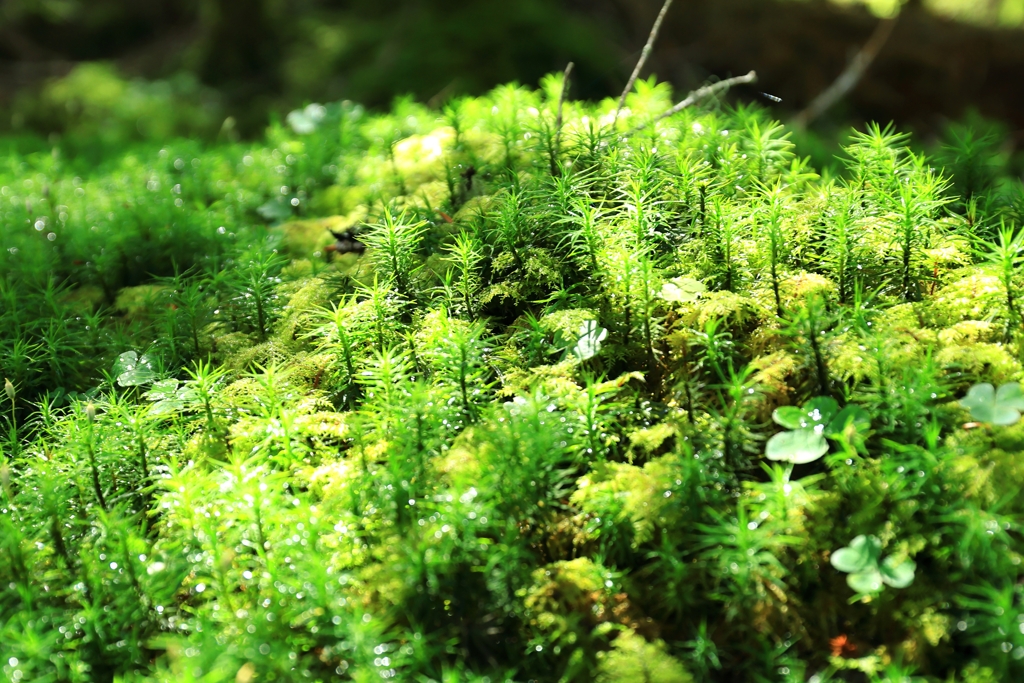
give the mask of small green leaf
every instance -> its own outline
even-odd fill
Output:
[[[150,401],[156,401],[172,399],[176,397],[179,384],[179,380],[173,379],[168,379],[153,383],[150,390],[144,393],[143,397]]]
[[[866,560],[864,554],[858,551],[848,547],[844,547],[833,552],[830,559],[831,564],[840,571],[848,573],[859,571],[866,566]]]
[[[140,357],[133,350],[120,354],[113,366],[113,372],[117,377],[117,383],[123,387],[139,386],[154,381],[157,376],[154,366],[154,360],[146,354]]]
[[[829,397],[816,397],[800,408],[789,406],[778,408],[773,413],[773,420],[782,426],[792,429],[807,428],[830,422],[839,410],[838,405],[835,400]]]
[[[842,548],[832,553],[830,561],[833,566],[840,571],[849,573],[858,572],[877,565],[877,561],[880,556],[881,542],[874,536],[857,535],[850,543],[848,547]]]
[[[138,354],[134,351],[126,351],[128,352],[121,353],[115,361],[112,367],[113,374],[118,375],[122,374],[133,368],[137,364],[138,358]]]
[[[766,455],[770,460],[783,461],[795,464],[805,464],[819,459],[828,452],[828,444],[823,435],[811,428],[778,433],[769,439],[766,446]]]
[[[812,424],[828,424],[839,411],[838,403],[830,397],[817,397],[810,400],[804,407]]]
[[[1000,403],[1004,405],[1010,406],[1018,410],[1024,411],[1024,392],[1019,382],[1012,382],[1000,386],[996,394],[996,400]]]
[[[150,414],[155,417],[181,412],[186,406],[186,402],[178,399],[168,399],[159,401],[153,404]]]
[[[886,584],[895,588],[904,588],[910,586],[915,577],[916,563],[912,560],[908,558],[901,561],[897,561],[894,556],[888,556],[882,563],[880,567],[881,580]]]
[[[865,570],[847,575],[847,582],[851,589],[858,593],[865,594],[872,594],[877,593],[883,589],[883,578],[877,567],[873,566]]]
[[[581,325],[579,332],[579,336],[573,352],[581,361],[585,361],[597,355],[601,348],[601,344],[608,334],[608,330],[599,326],[596,321],[588,320]]]
[[[179,386],[179,381],[174,379],[168,379],[156,383],[142,396],[148,400],[154,402],[150,414],[154,416],[166,415],[182,411],[191,405],[196,399],[195,391],[185,386]]]
[[[1024,410],[1024,394],[1019,383],[1015,382],[999,387],[998,392],[990,383],[982,383],[972,386],[967,395],[960,403],[964,407],[970,409],[972,417],[979,422],[984,422],[999,426],[1007,426],[1012,425],[1019,421]]]
[[[800,429],[808,426],[806,423],[806,411],[801,408],[793,406],[785,406],[776,409],[772,415],[772,419],[778,424],[789,429]]]
[[[864,408],[854,405],[848,405],[836,414],[828,424],[825,430],[825,435],[832,438],[850,438],[868,430],[871,425],[871,416]]]
[[[702,294],[706,292],[706,286],[699,281],[691,278],[674,278],[664,284],[659,294],[660,298],[671,303],[691,303],[697,301]]]

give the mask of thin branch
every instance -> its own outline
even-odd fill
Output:
[[[563,107],[568,95],[570,80],[574,66],[573,62],[569,62],[564,72],[561,92],[558,104],[555,130],[554,151],[551,161],[551,169],[552,175],[557,175],[557,160],[560,155],[561,134],[563,121]]]
[[[652,50],[664,19],[674,0],[666,0],[656,19],[649,35],[648,40],[643,49],[640,57],[620,97],[615,114],[616,121],[623,107],[627,96],[631,91]]]
[[[748,84],[757,82],[757,75],[754,70],[745,75],[728,79],[703,87],[691,92],[688,96],[670,109],[654,118],[649,122],[635,128],[628,132],[626,136],[634,134],[697,103],[698,101],[739,84]]]
[[[846,95],[856,86],[888,40],[899,18],[898,14],[880,22],[867,42],[853,59],[841,75],[833,82],[831,86],[817,96],[808,107],[798,114],[793,121],[794,125],[803,128],[820,116]]]

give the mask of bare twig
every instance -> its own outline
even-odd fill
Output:
[[[720,91],[728,89],[735,85],[753,83],[757,81],[757,75],[754,70],[745,75],[728,79],[703,87],[691,92],[687,97],[665,112],[659,115],[649,122],[635,128],[628,132],[627,135],[632,135],[695,104],[699,101]]]
[[[643,49],[639,59],[620,97],[615,114],[615,120],[617,120],[619,114],[623,107],[627,96],[632,90],[634,85],[652,50],[664,19],[669,9],[672,4],[673,0],[665,0],[664,4],[656,19],[649,35],[648,40]]]
[[[557,175],[557,160],[560,155],[560,145],[563,120],[563,108],[568,94],[571,75],[574,67],[573,62],[569,62],[564,72],[561,92],[558,104],[555,128],[555,133],[554,148],[551,163],[551,169],[552,175]]]
[[[891,35],[899,17],[898,15],[881,21],[867,42],[855,56],[843,73],[833,82],[831,86],[817,96],[808,107],[798,114],[793,121],[794,125],[803,128],[821,115],[852,90],[861,79]]]

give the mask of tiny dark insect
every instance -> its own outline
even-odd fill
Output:
[[[466,191],[467,193],[472,191],[473,177],[478,173],[474,166],[470,165],[461,175],[466,181]]]
[[[356,237],[351,230],[339,231],[329,230],[336,240],[335,243],[326,247],[326,252],[340,254],[355,253],[359,255],[363,254],[365,250],[365,244],[358,239]]]

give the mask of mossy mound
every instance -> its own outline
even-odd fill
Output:
[[[53,154],[11,158],[0,171],[1,216],[13,228],[0,239],[0,364],[7,379],[0,516],[0,632],[5,677],[29,681],[665,681],[1012,681],[1023,675],[1020,426],[1022,254],[1012,190],[956,198],[945,173],[909,149],[905,137],[877,127],[852,135],[843,178],[822,180],[794,151],[783,128],[754,107],[688,109],[660,120],[673,98],[667,86],[643,81],[616,117],[615,102],[560,104],[561,76],[534,90],[511,86],[434,111],[402,100],[389,115],[371,115],[350,103],[308,108],[257,145],[139,147],[92,170]],[[350,230],[366,251],[343,254],[328,230]]]

